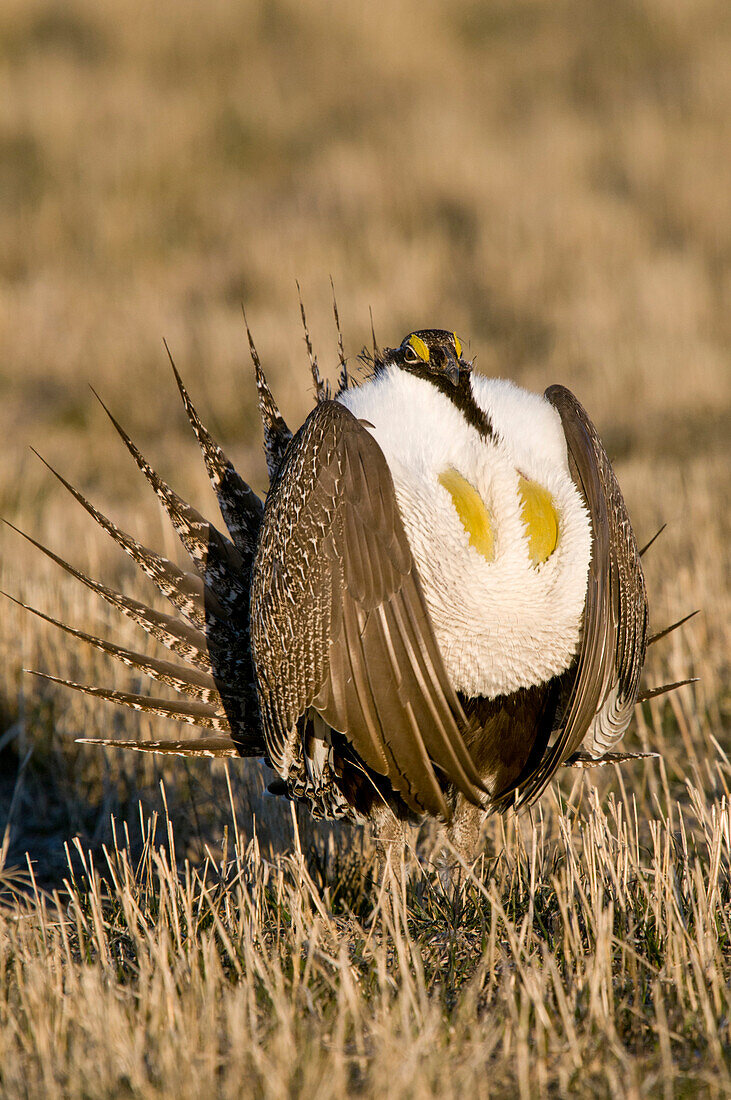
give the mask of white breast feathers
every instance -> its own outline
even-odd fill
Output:
[[[544,682],[568,667],[578,647],[592,541],[588,513],[570,475],[565,441],[559,415],[543,397],[528,392],[507,381],[473,376],[473,395],[493,424],[494,438],[486,440],[451,400],[428,382],[394,367],[338,398],[358,417],[368,421],[392,472],[397,498],[447,672],[454,687],[468,695],[493,697]]]

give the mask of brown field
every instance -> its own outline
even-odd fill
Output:
[[[74,744],[74,736],[163,736],[163,720],[142,718],[21,674],[24,667],[138,691],[134,678],[4,601],[0,640],[0,1095],[4,1097],[498,1097],[731,1095],[731,739],[729,735],[729,437],[731,322],[731,9],[724,0],[464,0],[388,3],[72,0],[3,0],[0,12],[0,513],[90,573],[149,601],[152,592],[27,449],[31,443],[123,527],[174,558],[179,552],[153,497],[123,452],[86,384],[92,382],[163,475],[213,518],[216,509],[163,352],[164,336],[203,416],[256,489],[267,484],[240,307],[243,301],[273,388],[291,424],[299,424],[313,400],[294,287],[299,278],[322,368],[337,370],[329,279],[334,278],[349,356],[370,339],[369,308],[383,344],[425,325],[457,329],[484,370],[539,390],[560,381],[578,394],[608,444],[641,544],[665,521],[669,526],[645,560],[654,630],[698,606],[703,612],[648,653],[647,684],[698,675],[699,683],[642,707],[624,745],[661,751],[662,759],[562,779],[529,816],[486,822],[484,856],[460,890],[445,891],[432,871],[437,834],[426,827],[379,885],[371,838],[353,828],[317,826],[264,794],[264,769],[220,766],[143,758]],[[0,587],[55,616],[140,648],[140,638],[8,528],[0,532]]]

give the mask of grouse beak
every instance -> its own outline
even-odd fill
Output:
[[[446,361],[444,369],[445,374],[454,387],[458,386],[460,378],[460,372],[461,364],[459,359],[457,359],[453,353],[445,348],[445,355]]]

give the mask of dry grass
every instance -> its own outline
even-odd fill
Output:
[[[331,5],[324,0],[152,5],[135,0],[5,0],[0,9],[0,512],[82,566],[148,600],[151,594],[26,450],[32,442],[127,529],[174,557],[173,538],[104,424],[85,385],[91,380],[166,476],[200,505],[211,505],[203,470],[167,373],[159,338],[166,335],[196,402],[244,473],[261,489],[265,476],[238,306],[243,299],[275,390],[293,424],[311,402],[293,280],[301,279],[322,366],[336,370],[328,275],[334,275],[350,355],[368,340],[370,306],[383,343],[424,324],[457,328],[486,372],[507,375],[536,390],[560,381],[578,393],[608,443],[641,541],[668,520],[670,526],[646,560],[654,628],[697,606],[704,613],[649,653],[647,683],[698,675],[696,686],[644,708],[626,742],[661,750],[662,761],[558,784],[531,818],[486,824],[486,857],[460,891],[445,895],[431,869],[438,837],[426,828],[384,889],[374,884],[372,843],[356,829],[316,827],[300,816],[298,842],[287,807],[263,797],[264,775],[254,766],[223,768],[100,754],[72,743],[76,735],[148,735],[160,726],[41,686],[19,671],[24,665],[111,685],[131,679],[5,604],[0,641],[0,831],[6,826],[0,936],[0,1092],[3,1096],[502,1095],[724,1096],[731,1094],[731,981],[728,684],[728,448],[731,323],[731,190],[728,186],[731,20],[724,0],[469,0]],[[7,531],[0,536],[0,586],[59,617],[138,645],[140,640]]]
[[[690,787],[690,807],[658,806],[646,846],[638,840],[647,827],[612,798],[604,810],[595,797],[580,815],[553,808],[522,832],[509,826],[498,858],[483,863],[458,891],[447,895],[427,872],[388,871],[380,891],[366,875],[371,864],[335,842],[306,858],[295,829],[291,854],[266,859],[255,836],[196,866],[178,863],[171,821],[162,844],[153,821],[143,825],[144,846],[138,858],[125,829],[97,865],[79,843],[62,895],[22,897],[3,920],[1,1065],[6,1096],[350,1096],[566,1095],[572,1090],[601,1095],[724,1095],[728,1094],[730,891],[728,873],[731,815]]]

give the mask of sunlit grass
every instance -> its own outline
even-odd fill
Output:
[[[725,1095],[728,1088],[731,818],[727,801],[716,805],[693,786],[687,810],[661,805],[644,844],[648,824],[612,798],[604,809],[593,796],[582,814],[553,806],[446,891],[427,863],[393,856],[379,885],[373,878],[373,853],[360,853],[356,861],[336,848],[324,879],[322,853],[304,848],[293,818],[290,852],[266,857],[255,834],[245,843],[233,822],[222,852],[193,865],[177,851],[173,821],[154,815],[115,829],[97,859],[77,841],[70,846],[64,887],[45,896],[33,883],[12,900],[12,878],[8,877],[0,934],[2,1069],[5,1095],[306,1095],[458,1096],[464,1094],[545,1095],[577,1089],[609,1095],[649,1094],[671,1080],[677,1094]]]

